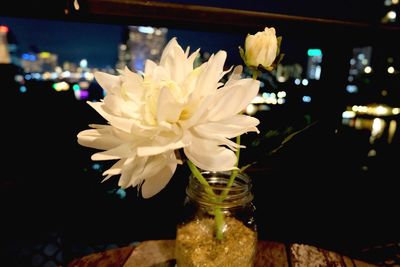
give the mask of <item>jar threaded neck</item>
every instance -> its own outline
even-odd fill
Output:
[[[189,184],[186,190],[187,196],[199,203],[206,206],[218,205],[219,207],[232,208],[242,206],[247,204],[253,200],[253,196],[251,190],[251,181],[249,177],[243,173],[238,173],[231,187],[228,188],[228,184],[231,174],[230,170],[225,172],[202,172],[202,174],[209,186],[201,184],[194,175],[190,175]]]

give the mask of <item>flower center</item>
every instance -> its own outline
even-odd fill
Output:
[[[180,121],[186,120],[190,118],[192,114],[192,112],[190,112],[187,108],[186,106],[182,111],[179,118]]]
[[[183,92],[181,87],[175,82],[171,80],[164,80],[158,83],[153,82],[145,79],[144,85],[146,89],[144,99],[145,102],[144,107],[144,116],[146,123],[153,126],[157,124],[157,115],[158,103],[160,95],[161,89],[165,88],[169,91],[174,98],[178,104],[183,104],[186,99],[186,94]],[[189,118],[190,112],[185,109],[183,109],[179,117],[179,120],[184,120]]]

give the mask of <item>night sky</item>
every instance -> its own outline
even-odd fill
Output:
[[[0,16],[0,25],[8,25],[18,41],[20,53],[28,52],[32,45],[43,51],[49,51],[58,54],[60,63],[67,60],[78,63],[82,58],[87,58],[90,67],[114,67],[117,60],[117,51],[118,45],[122,40],[122,32],[127,25],[62,22],[64,21],[13,18]],[[383,4],[376,4],[375,1],[367,2],[360,0],[342,0],[323,2],[316,0],[307,0],[296,3],[292,1],[272,0],[267,2],[252,0],[247,1],[231,0],[223,0],[219,1],[207,0],[164,0],[168,2],[174,2],[216,6],[243,10],[244,9],[294,15],[372,23],[378,19],[381,13],[379,9]],[[227,65],[242,64],[238,51],[238,46],[243,46],[245,36],[241,33],[225,33],[212,32],[214,29],[204,29],[204,31],[192,31],[177,29],[169,29],[167,39],[176,36],[182,47],[190,46],[194,50],[200,47],[202,51],[213,53],[220,49],[228,51]],[[286,52],[285,61],[302,62],[305,53],[294,44],[300,40],[288,40],[285,34],[282,51],[291,51],[289,56]],[[291,60],[296,54],[301,55]],[[289,44],[293,44],[292,47],[285,47]],[[279,29],[276,34],[280,34]]]
[[[117,49],[118,45],[121,41],[123,27],[118,25],[113,25],[65,22],[58,21],[12,18],[0,17],[0,25],[7,25],[13,33],[17,41],[20,53],[28,52],[32,46],[36,46],[40,51],[47,51],[55,53],[59,55],[59,62],[70,61],[78,63],[83,58],[87,58],[90,67],[97,67],[114,66],[117,59]]]
[[[51,20],[28,19],[5,17],[0,17],[0,25],[5,25],[9,27],[16,39],[20,53],[24,53],[32,50],[32,47],[36,47],[39,51],[47,51],[58,54],[60,63],[67,61],[78,63],[83,58],[87,59],[90,67],[110,67],[114,68],[117,60],[117,53],[118,45],[123,40],[123,30],[127,25],[103,24],[68,22]],[[243,46],[244,38],[243,34],[212,32],[191,31],[178,29],[168,29],[167,41],[173,37],[177,37],[179,42],[183,48],[190,46],[192,51],[200,47],[203,52],[214,53],[221,49],[228,51],[227,65],[238,64],[242,64],[238,50],[238,46]]]

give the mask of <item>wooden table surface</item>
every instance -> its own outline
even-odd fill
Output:
[[[334,252],[312,246],[301,244],[286,244],[260,240],[258,243],[255,267],[267,267],[271,266],[284,267],[347,267],[374,267],[375,265],[347,257]],[[142,267],[170,267],[175,266],[174,261],[174,250],[175,240],[151,240],[142,242],[138,245],[113,249],[102,252],[91,254],[74,260],[68,264],[68,267]]]

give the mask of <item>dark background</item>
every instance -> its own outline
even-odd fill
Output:
[[[389,55],[398,59],[398,23],[381,26],[380,19],[386,12],[382,1],[333,1],[327,2],[308,0],[300,3],[288,1],[191,1],[186,3],[336,20],[363,24],[330,23],[302,20],[265,20],[265,26],[275,26],[278,34],[283,36],[282,50],[285,54],[283,64],[299,63],[305,67],[307,48],[319,47],[323,52],[322,76],[320,81],[311,81],[307,88],[296,87],[292,80],[282,85],[272,79],[271,85],[291,93],[287,104],[255,115],[261,120],[260,135],[248,135],[243,138],[247,148],[243,152],[243,163],[257,162],[248,171],[253,180],[260,239],[306,243],[379,262],[382,258],[360,252],[375,246],[400,242],[397,213],[399,203],[397,182],[398,176],[399,129],[390,146],[382,139],[371,146],[368,131],[356,130],[342,125],[341,114],[347,105],[377,103],[400,107],[399,76],[387,76],[385,61]],[[175,227],[181,210],[189,171],[181,165],[165,189],[152,199],[142,199],[135,188],[127,189],[123,198],[118,192],[117,177],[101,184],[101,173],[111,165],[106,161],[94,169],[90,156],[94,151],[76,144],[76,133],[87,128],[89,123],[102,123],[101,118],[83,101],[75,100],[71,91],[60,93],[43,89],[50,84],[30,84],[33,93],[20,94],[13,78],[18,70],[11,65],[1,65],[2,113],[3,154],[0,190],[0,199],[2,214],[1,243],[9,266],[34,266],[33,257],[51,243],[57,243],[63,256],[53,261],[64,265],[73,258],[106,248],[110,244],[121,246],[137,241],[155,239],[174,239]],[[46,11],[35,3],[21,3],[25,8],[7,8],[0,10],[0,24],[6,24],[13,30],[22,50],[28,50],[33,43],[41,49],[55,51],[63,59],[77,62],[85,56],[93,66],[103,67],[115,65],[117,47],[129,18],[119,18],[81,16],[63,17],[64,9],[70,2],[58,1],[47,5]],[[203,28],[201,23],[193,25],[166,20],[165,24],[170,26],[169,37],[176,36],[183,47],[190,45],[193,51],[199,47],[210,53],[223,49],[228,51],[227,65],[242,64],[236,48],[243,44],[245,33],[243,28]],[[374,72],[364,90],[355,96],[347,94],[345,90],[353,47],[373,46],[372,64]],[[297,135],[275,153],[271,153],[288,135],[307,126],[309,127]],[[311,94],[313,101],[307,105],[298,100],[305,94]],[[369,158],[366,153],[372,148],[379,152],[377,157]],[[152,19],[141,18],[142,25],[152,25]],[[389,92],[386,98],[381,95],[383,88]],[[167,1],[177,3],[184,1]]]

